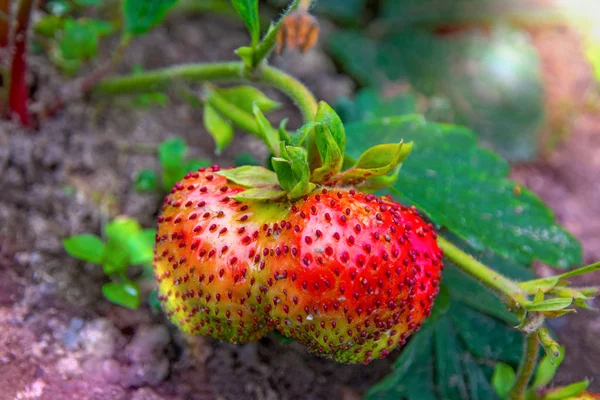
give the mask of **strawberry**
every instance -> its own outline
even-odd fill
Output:
[[[323,190],[293,204],[285,225],[292,228],[282,230],[270,267],[277,283],[268,292],[275,305],[271,313],[277,329],[285,335],[298,339],[314,352],[344,362],[367,362],[376,357],[385,356],[399,344],[403,344],[408,336],[417,330],[429,314],[439,287],[442,254],[437,245],[432,227],[421,219],[413,208],[407,208],[388,200],[350,190]]]
[[[340,119],[326,103],[320,103],[315,123],[309,123],[290,136],[283,128],[275,130],[255,105],[254,110],[260,135],[274,155],[271,161],[274,171],[250,166],[221,170],[216,166],[188,174],[165,199],[156,236],[155,275],[159,283],[159,297],[169,318],[184,331],[238,343],[257,340],[274,329],[305,344],[314,353],[348,363],[366,362],[385,356],[419,328],[428,315],[439,289],[443,261],[432,226],[419,217],[415,209],[402,206],[389,199],[363,193],[352,188],[372,190],[393,184],[402,162],[411,151],[412,145],[403,143],[378,145],[365,151],[357,161],[344,155],[345,133]]]
[[[262,254],[272,240],[262,228],[265,223],[283,212],[278,204],[267,207],[255,204],[243,204],[229,197],[244,190],[241,186],[228,183],[225,177],[215,174],[220,168],[216,166],[207,169],[201,168],[197,173],[190,173],[174,187],[165,199],[158,225],[154,265],[156,278],[159,283],[159,297],[169,318],[187,333],[206,335],[236,343],[256,340],[274,329],[267,321],[267,300],[263,292],[267,274]]]
[[[323,189],[296,201],[283,201],[266,204],[232,199],[247,189],[218,174],[219,168],[213,167],[188,174],[166,197],[159,221],[155,261],[155,276],[159,283],[159,296],[170,319],[186,332],[210,336],[236,343],[256,340],[275,329],[304,343],[311,351],[344,362],[360,362],[386,355],[418,328],[429,313],[437,291],[442,267],[440,251],[435,242],[435,232],[414,211],[388,200],[350,190]]]

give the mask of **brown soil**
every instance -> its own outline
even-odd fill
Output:
[[[370,386],[388,374],[394,357],[364,366],[341,365],[309,355],[300,345],[283,345],[269,337],[253,344],[236,346],[204,338],[186,339],[160,315],[154,315],[146,305],[134,312],[110,304],[101,297],[100,283],[105,279],[99,267],[77,261],[64,254],[60,239],[83,232],[99,233],[101,225],[119,213],[138,218],[144,226],[152,227],[160,196],[135,194],[130,180],[139,169],[157,167],[154,155],[146,149],[176,134],[187,139],[193,156],[209,158],[223,165],[230,165],[235,155],[245,150],[264,158],[263,146],[252,138],[239,134],[230,148],[218,157],[212,155],[213,141],[202,128],[201,113],[174,99],[167,109],[142,110],[129,108],[123,98],[76,103],[44,125],[40,132],[31,133],[5,122],[0,123],[0,382],[0,399],[296,399],[357,399]],[[600,172],[600,116],[585,114],[575,118],[570,138],[544,162],[517,168],[513,176],[540,194],[556,211],[559,219],[583,241],[588,261],[600,259],[599,186],[593,183]],[[181,62],[233,59],[232,51],[247,39],[244,31],[226,20],[208,18],[176,19],[136,42],[125,58],[127,67],[139,63],[149,69]],[[596,314],[580,313],[555,326],[570,351],[559,378],[561,382],[594,374],[599,377],[600,319]],[[332,100],[353,90],[351,81],[339,75],[323,52],[318,49],[300,60],[293,55],[277,62],[304,80],[320,99]],[[43,98],[51,96],[64,83],[39,59],[34,67],[45,80]],[[292,116],[291,125],[300,122],[294,108],[276,93],[268,92],[286,104],[277,116]],[[578,332],[578,339],[570,339],[573,331]],[[600,391],[600,381],[591,384]],[[564,78],[548,76],[549,81]],[[552,62],[544,59],[548,70]]]

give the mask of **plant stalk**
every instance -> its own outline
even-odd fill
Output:
[[[516,283],[493,270],[478,261],[439,235],[437,241],[440,248],[444,251],[444,255],[454,262],[460,268],[465,272],[473,277],[508,300],[511,305],[518,308],[528,301],[524,294]]]
[[[35,0],[21,0],[18,7],[13,33],[12,40],[13,56],[10,67],[9,100],[10,111],[17,114],[22,124],[26,126],[31,126],[31,119],[28,110],[28,89],[26,81],[27,65],[26,61],[27,53],[28,30],[31,14],[36,2]]]
[[[524,353],[517,374],[515,382],[508,395],[508,399],[513,400],[525,400],[525,395],[528,384],[534,371],[537,360],[539,345],[536,331],[526,336],[524,344]]]
[[[10,27],[10,0],[0,0],[0,80],[1,78],[0,87],[0,118],[5,117],[8,94],[7,85],[8,85],[9,77],[7,61],[9,57]]]
[[[176,81],[201,82],[221,81],[232,82],[251,82],[268,85],[276,88],[291,98],[299,108],[303,115],[305,121],[313,121],[318,107],[315,97],[303,84],[289,75],[275,68],[263,65],[251,74],[247,73],[245,65],[241,62],[228,62],[224,63],[190,64],[144,72],[137,74],[106,79],[100,82],[93,88],[92,92],[101,95],[115,95],[162,90],[166,89]]]

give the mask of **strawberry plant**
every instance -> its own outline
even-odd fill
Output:
[[[410,90],[382,99],[377,90],[365,89],[353,99],[342,99],[335,108],[317,100],[301,82],[267,62],[272,51],[307,50],[314,44],[317,28],[310,12],[313,1],[294,0],[263,35],[257,0],[231,0],[249,31],[249,44],[236,50],[238,61],[186,64],[96,80],[87,89],[95,95],[111,96],[164,91],[168,88],[202,86],[200,91],[185,91],[185,99],[203,111],[205,127],[214,139],[217,153],[229,145],[237,128],[261,139],[272,155],[265,166],[202,167],[189,171],[183,142],[175,140],[162,144],[159,156],[163,169],[160,180],[152,172],[137,180],[139,187],[168,189],[158,220],[153,261],[159,300],[169,319],[183,331],[238,343],[254,341],[275,330],[284,337],[297,340],[315,354],[346,363],[368,363],[402,348],[390,374],[365,394],[366,399],[394,399],[561,398],[585,389],[583,383],[553,391],[545,389],[562,354],[544,322],[587,307],[599,288],[571,287],[570,278],[599,270],[600,263],[583,267],[581,244],[557,222],[551,211],[534,193],[509,179],[509,164],[497,154],[479,145],[476,134],[468,128],[432,122],[416,114],[419,96]],[[374,43],[350,31],[334,40],[341,55],[359,78],[380,83],[395,79],[394,57],[407,57],[402,46],[390,42]],[[161,20],[173,1],[124,2],[125,39],[145,32]],[[276,126],[264,115],[278,106],[255,86],[271,86],[289,97],[300,110],[304,123],[292,130],[285,120]],[[99,240],[87,237],[77,246],[68,240],[64,245],[71,254],[93,262],[104,263]],[[529,268],[537,260],[568,272],[538,280]],[[527,94],[537,98],[536,76],[527,68],[536,62],[528,59],[516,64],[533,83]],[[434,75],[437,83],[451,80],[450,72],[442,68]],[[535,372],[540,346],[547,354]],[[538,123],[518,115],[517,123]],[[431,82],[420,82],[424,93]],[[397,43],[411,44],[400,36]],[[479,105],[475,96],[468,103]],[[121,246],[130,240],[122,236]]]
[[[96,235],[86,234],[71,236],[63,241],[64,248],[72,257],[94,264],[101,265],[105,274],[111,278],[111,282],[103,284],[102,291],[105,298],[114,303],[130,308],[137,308],[140,303],[140,292],[138,286],[128,275],[128,267],[138,265],[147,267],[152,263],[153,255],[153,246],[155,231],[151,229],[142,229],[137,221],[129,218],[117,218],[106,225],[104,229],[105,241]]]

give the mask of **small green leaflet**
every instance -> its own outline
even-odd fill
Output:
[[[152,28],[162,22],[168,11],[178,0],[124,0],[122,4],[122,8],[125,24],[125,30],[126,34],[135,36],[144,34]]]
[[[205,128],[214,139],[216,144],[216,155],[220,154],[232,141],[234,134],[234,128],[230,122],[225,119],[211,106],[207,104],[204,108],[203,119]]]
[[[98,236],[89,234],[83,234],[81,235],[72,236],[63,240],[63,245],[68,254],[75,258],[97,264],[102,264],[103,255],[105,248],[105,244]]]
[[[536,258],[549,264],[563,268],[582,264],[582,248],[578,241],[556,222],[550,209],[533,193],[508,179],[509,165],[494,153],[477,145],[475,135],[466,128],[425,122],[420,116],[380,119],[346,125],[347,153],[356,159],[364,150],[378,143],[396,143],[401,140],[414,142],[413,153],[404,161],[401,173],[392,191],[396,198],[407,204],[413,204],[426,213],[435,223],[444,227],[468,242],[477,249],[489,248],[522,265],[529,265]]]
[[[242,18],[246,25],[250,33],[251,38],[251,42],[253,47],[257,45],[260,39],[260,23],[258,11],[258,0],[232,0],[232,3],[238,13]]]
[[[139,288],[132,282],[125,282],[123,283],[107,283],[102,286],[102,292],[105,298],[114,303],[131,309],[138,309],[140,302]]]
[[[515,381],[515,370],[510,366],[506,364],[500,362],[496,364],[496,366],[492,378],[492,384],[496,392],[500,398],[504,398],[507,396]]]

